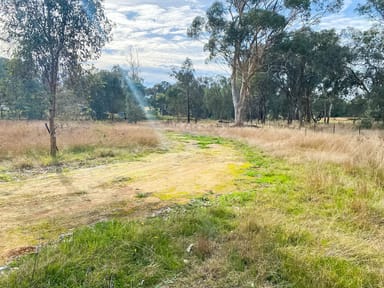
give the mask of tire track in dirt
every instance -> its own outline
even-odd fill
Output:
[[[236,181],[244,164],[244,160],[235,149],[225,145],[211,145],[206,149],[202,149],[191,140],[183,144],[183,148],[176,151],[160,154],[152,154],[133,162],[123,162],[90,168],[78,169],[63,173],[53,173],[12,183],[0,183],[0,265],[10,257],[20,253],[17,251],[31,250],[26,248],[55,239],[62,233],[77,227],[113,217],[125,217],[135,213],[143,215],[156,209],[177,203],[186,203],[191,199],[208,193],[222,194],[236,190]]]

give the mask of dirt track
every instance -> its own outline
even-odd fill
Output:
[[[0,265],[4,263],[7,259],[18,254],[32,250],[34,246],[57,238],[60,234],[65,233],[70,229],[112,217],[123,217],[139,213],[147,214],[154,210],[176,203],[183,203],[194,197],[210,193],[222,194],[236,189],[234,178],[238,173],[244,163],[242,157],[233,149],[224,145],[212,145],[207,149],[202,149],[195,143],[189,141],[173,152],[161,154],[152,154],[134,162],[124,162],[91,168],[73,170],[65,173],[57,172],[36,177],[13,183],[0,183]]]

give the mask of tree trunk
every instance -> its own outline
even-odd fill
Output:
[[[249,95],[247,87],[248,87],[246,81],[242,81],[240,90],[239,88],[238,90],[237,83],[237,77],[232,74],[231,80],[232,92],[232,97],[235,115],[235,126],[243,126],[246,114],[246,101],[245,101]]]
[[[190,94],[189,87],[187,87],[187,122],[189,125],[190,121],[190,115],[191,117],[190,113],[191,115],[190,110]]]
[[[293,120],[293,113],[294,115],[293,109],[293,105],[294,105],[291,93],[288,91],[286,91],[287,103],[288,108],[287,115],[287,123],[288,125],[292,124]]]
[[[49,119],[50,139],[50,154],[52,158],[56,158],[57,147],[56,136],[55,118],[56,112],[56,95],[51,95],[51,100],[49,112]]]
[[[243,126],[245,117],[244,114],[245,109],[244,104],[243,106],[241,102],[236,102],[238,103],[234,103],[235,115],[235,126]]]
[[[329,124],[332,111],[333,107],[333,104],[331,103],[330,102],[329,106],[327,118],[327,124]]]
[[[55,120],[56,114],[56,105],[57,83],[57,73],[58,69],[57,65],[55,66],[54,66],[51,72],[51,76],[49,80],[50,101],[49,114],[49,119],[50,141],[50,154],[52,158],[56,158],[57,147],[56,134]]]
[[[328,115],[327,110],[327,102],[328,101],[324,100],[324,111],[323,112],[324,118],[323,122],[324,120],[324,124],[326,124],[326,121],[327,117],[326,116]]]
[[[305,94],[306,108],[306,121],[307,123],[311,123],[312,118],[312,114],[311,99],[310,94],[308,90],[309,89],[305,89]]]

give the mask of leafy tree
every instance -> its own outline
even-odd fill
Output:
[[[208,10],[205,17],[199,16],[194,19],[188,31],[188,35],[196,38],[204,34],[209,38],[204,48],[210,52],[210,58],[219,58],[231,68],[231,76],[232,96],[235,113],[235,125],[242,125],[245,117],[247,100],[250,96],[250,89],[252,78],[262,67],[267,52],[282,32],[295,24],[300,17],[309,18],[312,11],[330,11],[337,8],[342,4],[341,0],[336,1],[280,0],[263,0],[259,1],[251,0],[229,0],[225,2],[215,2]]]
[[[269,107],[271,100],[271,98],[275,98],[277,94],[278,86],[274,80],[272,74],[268,72],[260,72],[256,73],[251,83],[251,94],[249,98],[248,111],[248,115],[249,120],[256,119],[262,123],[265,123],[269,112]]]
[[[330,119],[332,112],[336,107],[336,103],[341,103],[340,98],[348,94],[352,84],[350,80],[351,75],[349,66],[352,61],[353,56],[349,48],[340,44],[340,39],[334,30],[326,30],[315,33],[317,45],[317,50],[314,58],[315,72],[319,75],[320,83],[317,84],[317,88],[322,99],[323,105],[322,113],[324,117],[324,122],[329,124]]]
[[[110,115],[112,120],[114,115],[119,112],[125,112],[126,91],[122,85],[121,75],[116,66],[112,71],[108,71],[104,70],[100,71],[89,80],[93,82],[93,84],[90,88],[90,93],[89,102],[90,108],[94,111],[94,115],[96,119],[101,120],[107,119]]]
[[[187,58],[186,59],[183,63],[181,68],[179,70],[175,69],[174,68],[171,75],[177,80],[180,87],[184,94],[186,99],[187,117],[187,123],[190,123],[191,115],[191,97],[192,87],[195,80],[194,71],[193,65],[191,59]]]
[[[187,111],[185,103],[186,103],[185,98],[185,92],[180,85],[175,84],[168,88],[166,92],[166,96],[168,100],[168,110],[170,115],[174,115],[175,116],[179,119],[181,116],[186,115]]]
[[[191,108],[191,115],[195,118],[195,122],[199,121],[198,120],[206,117],[206,108],[204,105],[204,87],[205,87],[203,79],[194,79],[191,84],[190,102]]]
[[[384,2],[381,0],[366,0],[366,3],[362,4],[359,5],[358,9],[361,14],[367,15],[374,19],[375,19],[381,22],[384,22]]]
[[[204,104],[206,108],[207,112],[207,116],[214,119],[224,120],[228,120],[233,119],[233,106],[232,102],[230,82],[228,78],[222,77],[212,78],[205,79]]]
[[[323,103],[320,114],[329,117],[335,100],[347,87],[348,67],[350,60],[349,48],[340,45],[338,36],[334,30],[327,30],[316,32],[308,28],[304,28],[290,33],[283,37],[281,42],[277,43],[272,49],[267,62],[269,70],[274,76],[275,81],[279,84],[280,90],[287,98],[287,115],[288,123],[291,123],[293,119],[299,119],[301,123],[304,121],[311,122],[314,117],[313,112],[313,108],[314,100],[317,99]]]
[[[350,100],[347,104],[346,110],[346,114],[347,116],[356,117],[364,117],[365,114],[368,109],[368,103],[366,99],[366,98],[363,97],[363,95],[357,95],[357,96]]]
[[[168,115],[170,115],[169,108],[169,103],[167,95],[167,91],[171,86],[171,84],[165,81],[162,81],[162,82],[155,85],[151,88],[147,89],[146,93],[149,97],[148,101],[150,106],[161,116]]]
[[[34,119],[42,119],[42,118],[47,110],[47,102],[45,99],[45,92],[40,81],[36,77],[36,75],[28,63],[19,59],[4,59],[0,59],[0,118],[2,118],[7,110],[7,117]]]
[[[4,38],[15,43],[17,47],[15,54],[22,59],[34,65],[40,73],[47,90],[49,97],[50,152],[52,157],[56,157],[56,130],[55,123],[57,100],[56,98],[61,75],[67,75],[72,76],[80,70],[82,63],[100,54],[101,49],[108,40],[111,29],[110,23],[106,17],[100,0],[1,0],[0,13],[0,20],[3,24]]]
[[[145,87],[141,82],[137,82],[130,78],[127,78],[124,80],[128,82],[126,87],[127,91],[126,98],[126,115],[128,121],[131,122],[137,123],[138,121],[146,119],[146,116],[142,107],[146,106],[145,99]]]
[[[364,95],[363,96],[368,103],[369,116],[374,118],[377,120],[384,120],[384,100],[383,96],[384,92],[384,41],[384,30],[377,27],[374,27],[366,31],[349,30],[349,32],[352,43],[351,44],[354,55],[354,67],[351,72],[356,82],[362,90]]]

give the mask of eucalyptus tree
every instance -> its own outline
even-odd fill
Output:
[[[185,95],[187,107],[187,123],[190,123],[191,117],[191,107],[192,103],[191,101],[192,87],[195,80],[193,64],[191,59],[187,58],[186,59],[183,63],[180,69],[173,69],[171,76],[175,78],[180,86]]]
[[[367,94],[363,96],[368,102],[368,106],[370,111],[369,115],[378,120],[384,120],[384,99],[383,95],[384,91],[384,33],[383,25],[384,23],[384,2],[381,0],[366,0],[363,4],[359,5],[358,10],[362,15],[367,15],[372,19],[377,21],[379,25],[375,25],[369,30],[362,32],[356,30],[352,32],[353,45],[357,58],[356,64],[358,68],[354,70],[354,75],[360,85]]]
[[[341,45],[339,37],[334,30],[325,30],[317,32],[307,27],[302,29],[288,33],[271,49],[266,64],[275,81],[279,86],[280,91],[287,97],[287,118],[289,124],[294,119],[299,119],[301,123],[304,121],[311,122],[313,118],[313,106],[315,99],[323,103],[321,114],[329,118],[335,98],[340,95],[346,87],[347,83],[345,80],[348,76],[348,65],[351,60],[351,54],[348,48]]]
[[[245,117],[247,99],[250,95],[250,86],[253,76],[262,68],[264,59],[267,52],[282,32],[298,24],[298,19],[313,19],[328,11],[332,11],[341,7],[342,0],[331,1],[323,0],[239,0],[228,0],[224,2],[215,2],[207,11],[205,16],[199,16],[194,19],[188,30],[188,36],[196,38],[204,35],[208,38],[205,47],[210,53],[210,58],[218,59],[231,67],[231,75],[232,97],[235,113],[235,125],[242,125]]]
[[[166,92],[167,106],[167,110],[170,115],[176,116],[179,121],[179,118],[187,113],[187,111],[185,103],[185,91],[182,89],[180,85],[176,84],[169,86],[169,88]]]
[[[315,72],[319,75],[320,83],[318,83],[316,88],[319,90],[319,94],[323,103],[322,115],[324,116],[324,122],[328,124],[333,110],[341,107],[334,107],[337,103],[342,104],[343,102],[341,98],[346,95],[348,95],[352,85],[351,81],[350,64],[354,58],[350,48],[340,43],[340,36],[336,34],[334,30],[325,30],[315,33],[317,45],[316,57],[314,57]]]
[[[315,33],[307,27],[302,29],[288,33],[282,37],[281,41],[275,44],[270,51],[267,63],[269,72],[279,87],[280,93],[285,94],[287,107],[286,111],[286,115],[289,125],[294,119],[298,119],[301,124],[304,120],[311,121],[311,103],[310,98],[312,93],[320,79],[316,73],[314,65],[317,50],[316,47]]]
[[[384,120],[384,51],[384,30],[379,27],[374,27],[366,31],[350,30],[349,32],[352,52],[354,56],[353,66],[351,68],[351,72],[357,85],[358,85],[364,93],[360,92],[361,95],[368,103],[369,112],[367,116],[375,118],[377,120]]]
[[[35,73],[31,71],[29,63],[24,62],[20,59],[14,58],[8,61],[6,67],[5,92],[7,94],[9,111],[13,117],[18,119],[22,118],[33,119],[42,119],[47,109],[48,104],[44,95],[44,90],[40,81],[36,77]]]
[[[380,22],[384,22],[384,1],[380,0],[366,0],[364,4],[360,4],[358,9],[361,14],[367,15],[376,20]]]
[[[277,98],[278,90],[278,86],[272,75],[271,71],[264,72],[257,72],[252,80],[251,87],[251,96],[249,97],[248,114],[250,119],[256,119],[264,124],[266,122],[268,114],[275,114],[270,110],[276,107],[270,107],[272,102],[273,98]]]
[[[209,118],[217,119],[222,120],[229,120],[233,119],[233,106],[231,98],[231,92],[230,83],[229,79],[221,76],[216,78],[208,78],[204,81],[206,82],[204,94],[204,105],[206,108]]]
[[[203,78],[200,77],[196,79],[193,79],[191,86],[191,116],[193,116],[196,123],[198,119],[202,119],[207,117],[207,110],[204,104],[204,93],[205,83]]]
[[[56,131],[55,122],[57,101],[56,97],[61,78],[65,75],[73,77],[80,71],[83,63],[100,55],[101,49],[110,38],[111,25],[104,12],[101,0],[0,0],[0,21],[3,34],[1,38],[13,43],[16,47],[15,54],[35,67],[41,76],[46,88],[49,100],[50,153],[52,157],[56,157]]]
[[[157,113],[161,116],[169,115],[169,103],[168,99],[167,94],[168,89],[171,87],[171,84],[166,81],[163,81],[159,83],[150,88],[147,88],[146,93],[148,96],[148,102],[151,108],[154,109],[155,114]]]
[[[90,82],[92,82],[89,91],[89,104],[94,113],[95,118],[98,120],[104,120],[110,117],[113,121],[115,113],[124,112],[125,108],[126,95],[127,91],[122,84],[120,69],[117,65],[111,70],[113,71],[102,70],[91,76]]]

